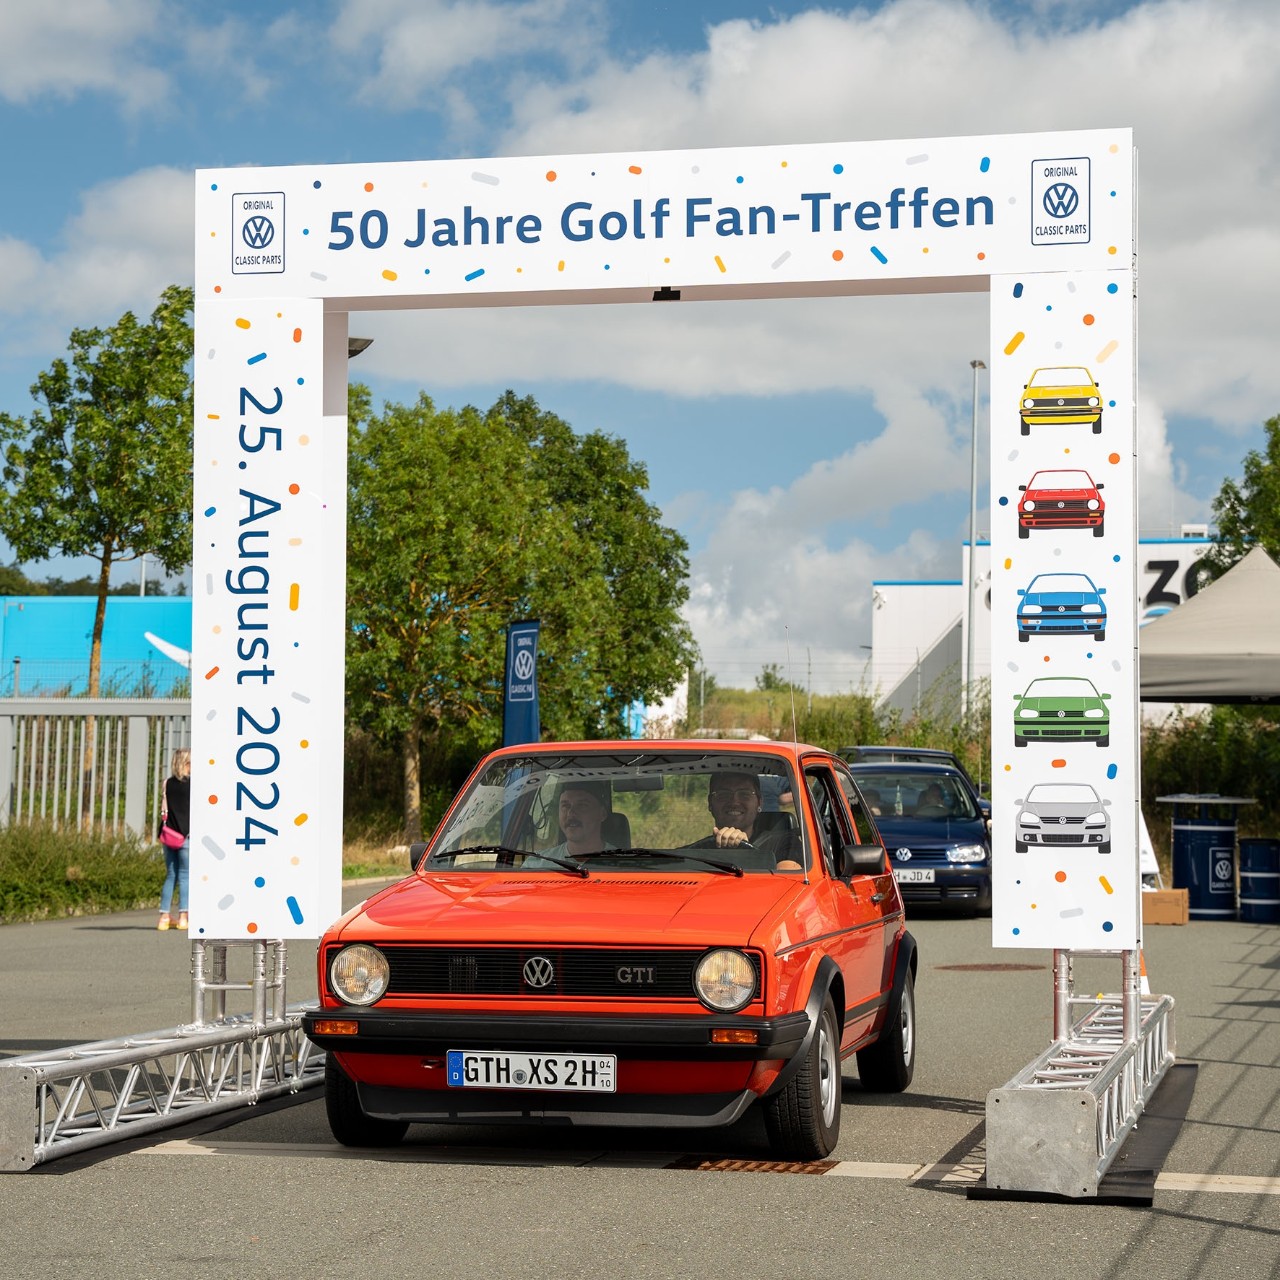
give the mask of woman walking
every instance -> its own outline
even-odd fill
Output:
[[[162,931],[170,929],[172,923],[170,912],[175,885],[179,896],[178,929],[188,929],[190,776],[190,751],[184,747],[173,752],[170,775],[164,786],[165,813],[159,833],[167,867],[160,902],[160,914],[157,928]]]

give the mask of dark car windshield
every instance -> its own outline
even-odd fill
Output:
[[[908,817],[915,819],[960,820],[977,820],[980,816],[969,789],[958,775],[949,771],[916,770],[912,771],[886,767],[860,767],[854,771],[857,784],[873,813],[883,818]]]
[[[507,871],[517,869],[563,875],[585,869],[593,876],[642,870],[746,874],[801,870],[806,863],[805,840],[795,801],[799,794],[790,765],[782,756],[720,749],[692,751],[627,749],[614,753],[537,751],[496,758],[469,784],[431,846],[425,870]],[[736,847],[716,847],[710,800],[714,794],[722,825],[745,831],[749,841]]]

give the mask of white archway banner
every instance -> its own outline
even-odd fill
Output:
[[[1096,363],[1098,335],[1122,317],[1098,302],[1096,328],[1067,322],[1076,290],[1127,279],[1118,293],[1132,309],[1133,160],[1130,130],[651,152],[199,171],[196,176],[196,412],[192,926],[203,937],[316,937],[337,913],[340,896],[344,611],[346,314],[365,310],[988,290],[993,287],[993,358],[1020,325],[1023,355],[992,367],[993,442],[1028,358],[1064,365]],[[1126,459],[1108,471],[1108,496],[1132,481],[1133,394],[1116,397],[1114,369],[1132,368],[1132,329],[1119,335],[1104,391],[1115,400],[1101,444]],[[1121,947],[1120,939],[1077,941],[1082,927],[1036,908],[1030,924],[1002,938],[1003,909],[996,912],[998,945]],[[1133,745],[1125,776],[1137,777],[1133,730],[1115,727],[1134,700],[1132,660],[1109,674],[1113,754]],[[997,758],[996,831],[998,876],[1024,781]],[[1132,500],[1108,516],[1107,549],[1133,565]],[[1051,325],[1031,323],[1032,301],[1062,308]],[[1118,615],[1108,628],[1108,655],[1124,642]],[[1048,429],[1039,424],[1025,448],[1049,449]],[[1129,794],[1113,787],[1109,813],[1118,820]],[[1114,901],[1136,915],[1136,889]]]

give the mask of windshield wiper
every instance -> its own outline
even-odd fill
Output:
[[[460,855],[469,854],[500,855],[504,854],[515,855],[527,858],[536,857],[552,863],[565,870],[585,878],[589,877],[589,871],[578,862],[549,853],[531,853],[527,851],[499,845],[477,845],[464,847],[433,856],[430,861],[434,862],[438,858],[455,858]]]
[[[739,877],[744,875],[743,869],[738,864],[704,857],[698,854],[687,851],[662,850],[636,847],[634,848],[602,850],[581,855],[585,858],[608,857],[646,857],[695,861],[711,867],[716,870]]]

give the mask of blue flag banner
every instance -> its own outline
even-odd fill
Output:
[[[540,729],[536,673],[539,621],[531,620],[509,624],[507,639],[503,713],[503,745],[507,746],[540,741]]]

